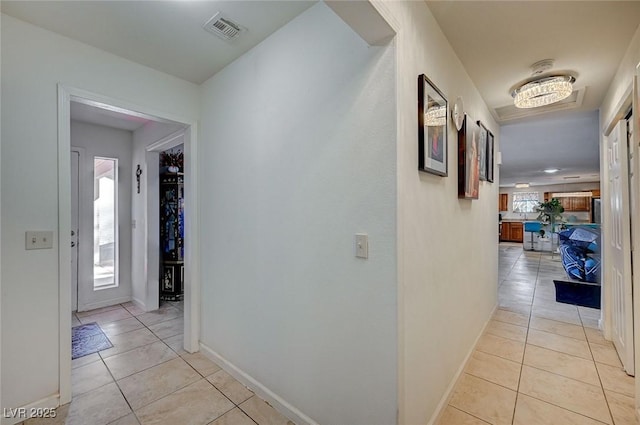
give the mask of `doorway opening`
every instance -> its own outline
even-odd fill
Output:
[[[188,238],[197,229],[195,189],[195,164],[192,160],[196,150],[195,123],[80,90],[59,86],[59,193],[61,201],[59,230],[60,238],[60,403],[65,404],[71,400],[71,326],[95,322],[119,341],[127,337],[110,331],[107,325],[134,318],[148,334],[160,332],[156,338],[169,337],[164,321],[174,319],[172,332],[179,332],[180,341],[175,340],[173,350],[198,351],[197,318],[199,314],[194,295],[199,289],[195,271],[197,262],[196,238]],[[159,156],[162,149],[182,145],[184,164],[180,173],[184,182],[182,222],[184,263],[179,304],[161,308],[160,301],[159,189]]]

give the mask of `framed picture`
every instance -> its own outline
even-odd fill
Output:
[[[464,122],[462,128],[458,133],[458,197],[466,199],[478,199],[479,191],[479,179],[480,167],[478,143],[479,145],[480,126],[467,115],[465,114]]]
[[[418,88],[419,154],[419,170],[441,176],[448,176],[448,160],[447,156],[448,148],[448,104],[446,99],[437,87],[422,73],[418,78]]]
[[[487,137],[488,131],[481,122],[482,121],[477,121],[477,123],[480,128],[478,144],[479,168],[479,181],[485,181],[488,179],[487,146]]]
[[[494,182],[494,135],[489,131],[487,131],[487,181]]]

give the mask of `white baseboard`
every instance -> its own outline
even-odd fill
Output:
[[[437,424],[440,418],[448,404],[453,394],[453,391],[460,377],[465,369],[470,358],[474,351],[479,340],[484,333],[489,323],[493,317],[499,305],[495,305],[489,317],[484,324],[481,331],[472,345],[459,368],[450,383],[439,403],[434,413],[427,424],[428,425],[432,425]]]
[[[144,302],[134,297],[131,297],[131,302],[136,306],[144,310],[145,311],[147,311]]]
[[[32,416],[32,409],[43,409],[57,408],[59,405],[59,395],[56,394],[18,408],[13,408],[10,412],[8,407],[6,411],[2,410],[2,418],[1,425],[13,425],[24,421]],[[24,412],[24,415],[21,413]]]
[[[298,425],[319,425],[315,421],[287,402],[261,383],[233,364],[209,347],[200,342],[200,346],[202,353],[216,363],[223,369],[241,383],[253,391],[258,396],[267,402],[278,411]]]
[[[127,302],[131,301],[131,296],[126,296],[128,297],[123,297],[102,301],[88,304],[80,306],[78,306],[78,312],[82,312],[92,310],[99,308],[110,306]]]

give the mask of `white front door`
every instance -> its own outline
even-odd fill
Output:
[[[130,301],[130,283],[125,271],[124,279],[121,279],[119,255],[122,244],[120,238],[121,222],[130,223],[130,215],[121,216],[124,211],[130,210],[130,177],[122,181],[119,177],[119,159],[115,157],[99,156],[87,149],[84,155],[80,155],[80,168],[78,213],[79,219],[78,245],[80,248],[77,253],[78,271],[78,311],[85,311]],[[125,251],[125,255],[129,255],[129,251]],[[131,241],[127,238],[125,244]]]
[[[632,288],[630,229],[629,182],[629,170],[626,120],[620,120],[608,138],[608,170],[610,194],[609,207],[611,228],[609,238],[611,258],[606,259],[607,269],[603,281],[603,285],[611,285],[612,327],[612,336],[615,347],[627,373],[633,375],[634,371],[633,313],[632,306],[633,297]]]
[[[79,213],[79,175],[80,155],[79,151],[71,151],[71,298],[72,311],[77,311],[78,291],[78,251]]]

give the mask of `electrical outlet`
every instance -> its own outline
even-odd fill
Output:
[[[25,250],[44,249],[53,249],[53,231],[26,231],[25,236]]]

